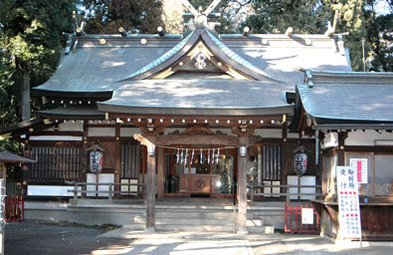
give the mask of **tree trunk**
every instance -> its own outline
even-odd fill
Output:
[[[30,86],[29,71],[27,67],[26,66],[21,70],[22,72],[22,81],[21,100],[20,104],[21,106],[21,117],[22,121],[30,120],[31,116],[30,97]]]

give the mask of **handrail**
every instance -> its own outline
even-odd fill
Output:
[[[323,186],[321,185],[275,185],[269,184],[263,185],[259,184],[261,185],[248,185],[247,188],[249,188],[250,194],[250,199],[252,204],[254,204],[254,196],[257,195],[267,195],[264,193],[255,193],[256,188],[257,189],[268,188],[285,188],[287,192],[272,193],[268,193],[273,196],[286,197],[286,202],[290,202],[291,195],[292,196],[320,196],[323,194],[320,192],[316,192],[316,190],[321,188]],[[315,188],[315,189],[315,192],[311,193],[300,193],[300,188]],[[298,192],[294,193],[291,193],[291,188],[298,188]]]
[[[129,187],[134,186],[139,187],[143,187],[146,185],[142,183],[112,183],[110,182],[106,183],[84,182],[73,182],[67,181],[64,183],[71,185],[73,185],[73,189],[68,190],[68,192],[72,192],[73,194],[74,203],[77,203],[78,198],[78,194],[94,194],[92,195],[97,196],[100,194],[108,194],[108,200],[112,200],[113,196],[113,195],[117,194],[124,195],[133,195],[138,194],[139,189],[136,190],[138,191],[130,191],[114,190],[114,187],[119,186],[127,186]],[[88,186],[95,186],[96,190],[89,190],[83,189],[83,187],[87,187]],[[98,186],[108,186],[108,190],[98,190]]]

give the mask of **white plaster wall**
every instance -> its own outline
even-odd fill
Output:
[[[322,149],[334,147],[338,146],[338,133],[336,132],[329,132],[325,134],[325,138],[323,139],[321,147]]]
[[[254,135],[258,135],[262,137],[263,138],[282,138],[282,130],[280,129],[256,129],[254,133]]]
[[[262,137],[263,138],[282,138],[282,130],[280,129],[256,129],[254,135],[258,135]],[[296,139],[300,138],[299,137],[298,133],[288,133],[287,138]],[[307,139],[309,137],[303,137],[303,139]]]
[[[45,135],[41,136],[30,136],[29,139],[31,141],[82,141],[82,137],[80,136],[56,136]]]
[[[293,139],[299,139],[299,134],[297,133],[288,133],[287,137]],[[311,137],[304,137],[302,138],[308,139]]]
[[[83,123],[80,121],[71,122],[73,121],[68,121],[65,123],[61,123],[59,126],[60,130],[58,131],[78,131],[83,132]]]
[[[387,145],[393,145],[393,134],[385,131],[382,131],[382,133],[378,133],[377,131],[373,130],[367,130],[364,132],[361,130],[357,130],[357,131],[349,133],[347,138],[345,141],[345,145],[350,146],[372,146],[377,144],[375,143],[381,144],[383,143]]]
[[[61,131],[76,131],[83,132],[83,125],[82,121],[78,120],[76,121],[66,121],[68,122],[64,123],[65,122],[59,123],[59,128],[52,127],[45,130],[52,131],[56,130]]]
[[[114,137],[115,135],[115,128],[107,128],[89,127],[88,130],[88,137]]]
[[[120,136],[123,137],[132,137],[135,135],[133,134],[141,133],[141,130],[138,128],[121,128],[120,131]]]

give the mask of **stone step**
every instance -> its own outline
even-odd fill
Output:
[[[249,233],[254,233],[269,234],[273,234],[274,232],[274,226],[247,226],[247,229]]]
[[[234,226],[210,225],[193,225],[171,224],[156,224],[155,226],[156,230],[165,231],[197,231],[204,232],[202,231],[211,232],[234,232]],[[274,226],[247,226],[248,233],[274,234]],[[131,222],[122,226],[122,228],[130,231],[145,230],[145,223],[140,223]]]
[[[263,224],[263,220],[259,219],[247,219],[247,227],[261,227],[265,224]]]
[[[144,223],[128,222],[128,223],[123,225],[122,228],[125,229],[132,231],[141,230],[145,230],[146,225]]]
[[[232,226],[234,221],[232,219],[228,221],[228,220],[219,219],[213,218],[196,218],[192,219],[186,218],[174,218],[160,217],[156,217],[156,224],[161,224],[190,225],[215,225],[213,226],[221,225]],[[146,221],[146,218],[142,216],[137,216],[135,217],[134,218],[134,222],[139,223],[143,223],[143,225]]]
[[[156,226],[156,230],[161,231],[176,231],[205,232],[231,232],[235,231],[233,226],[213,225],[185,225],[165,224],[157,224]]]
[[[162,217],[163,218],[181,218],[186,219],[204,218],[223,219],[227,219],[230,217],[234,218],[234,214],[233,211],[206,211],[208,210],[202,211],[197,211],[193,210],[193,211],[189,210],[175,211],[171,211],[165,210],[167,211],[156,211],[156,217],[158,218]]]

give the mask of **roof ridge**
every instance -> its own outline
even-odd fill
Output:
[[[223,43],[210,32],[211,31],[206,30],[207,33],[214,43],[230,58],[234,61],[235,61],[247,68],[251,70],[260,74],[261,75],[278,82],[283,82],[274,78],[270,75],[249,62],[233,51]]]
[[[218,55],[222,62],[227,62],[237,72],[246,77],[256,80],[266,80],[282,83],[286,82],[274,78],[270,75],[249,62],[233,51],[222,42],[206,28],[199,28],[194,30],[180,42],[171,49],[152,62],[126,77],[117,81],[120,82],[132,79],[147,79],[153,75],[161,72],[180,59],[190,50],[194,47],[199,40],[200,40],[212,51],[214,55]],[[177,54],[178,58],[173,58]],[[180,53],[183,49],[184,53]]]
[[[189,40],[191,38],[195,31],[192,31],[191,33],[176,45],[171,49],[165,53],[160,57],[154,61],[147,65],[141,68],[129,76],[123,79],[117,81],[119,82],[131,79],[132,78],[137,76],[150,70],[164,62],[176,54],[180,49],[184,47]]]

